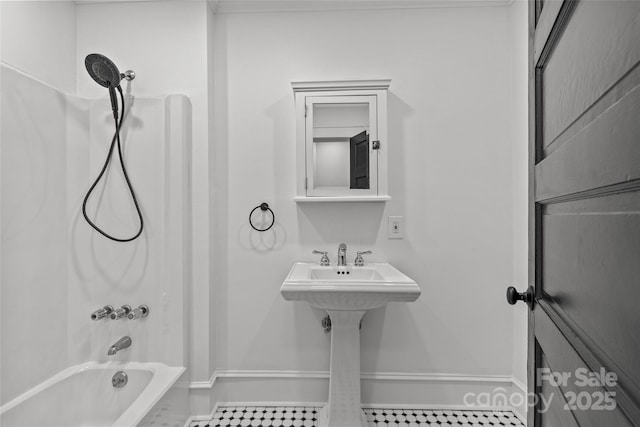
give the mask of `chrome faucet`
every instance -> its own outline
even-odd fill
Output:
[[[109,348],[108,353],[109,356],[114,355],[119,351],[124,349],[130,347],[132,342],[131,338],[129,336],[125,336],[119,340]]]
[[[340,243],[338,249],[338,257],[337,266],[346,266],[346,255],[347,247],[345,243]]]

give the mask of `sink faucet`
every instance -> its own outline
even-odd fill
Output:
[[[109,348],[108,353],[109,356],[114,355],[119,351],[124,349],[130,347],[130,346],[132,342],[131,338],[129,336],[125,336],[119,340]]]
[[[338,249],[338,258],[337,265],[340,266],[346,266],[346,253],[347,247],[345,243],[340,243]]]

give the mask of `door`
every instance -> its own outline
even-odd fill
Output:
[[[365,130],[364,131],[350,138],[350,189],[369,189],[369,138]]]
[[[511,303],[517,298],[530,300],[529,325],[528,382],[535,408],[529,407],[528,426],[583,426],[606,427],[640,426],[640,1],[540,1],[530,2],[529,72],[530,130],[530,280],[533,295],[507,293]]]

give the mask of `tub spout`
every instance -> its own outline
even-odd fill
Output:
[[[129,336],[125,336],[119,340],[109,348],[108,353],[109,356],[114,355],[119,351],[124,349],[130,347],[132,342],[131,338]]]

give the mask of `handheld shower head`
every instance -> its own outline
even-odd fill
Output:
[[[123,76],[120,73],[116,65],[109,59],[101,54],[94,53],[86,56],[85,61],[85,66],[90,76],[100,85],[107,88],[116,88],[119,84]]]
[[[115,64],[105,56],[95,53],[86,56],[85,61],[85,66],[90,76],[100,85],[108,89],[110,95],[113,114],[115,122],[115,132],[104,164],[98,176],[87,192],[82,205],[82,212],[84,217],[91,227],[109,239],[120,242],[129,242],[139,237],[143,231],[144,223],[141,211],[124,164],[120,138],[120,130],[125,114],[125,101],[123,92],[120,83],[123,78],[131,82],[135,77],[135,73],[129,69],[125,74],[121,74]],[[132,200],[138,215],[140,225],[137,233],[132,237],[123,239],[114,237],[104,231],[91,220],[87,214],[86,207],[89,197],[109,166],[116,142],[117,144],[117,150],[123,175],[130,192]],[[119,92],[122,109],[122,114],[118,118],[118,101],[116,95],[116,90]],[[112,347],[113,348],[119,345],[120,341]],[[130,341],[125,346],[130,345]]]
[[[125,75],[120,73],[116,65],[109,59],[100,54],[94,53],[86,56],[85,61],[85,66],[90,76],[100,85],[107,88],[109,92],[114,117],[117,122],[118,106],[115,90],[115,88],[119,88],[120,82]]]

